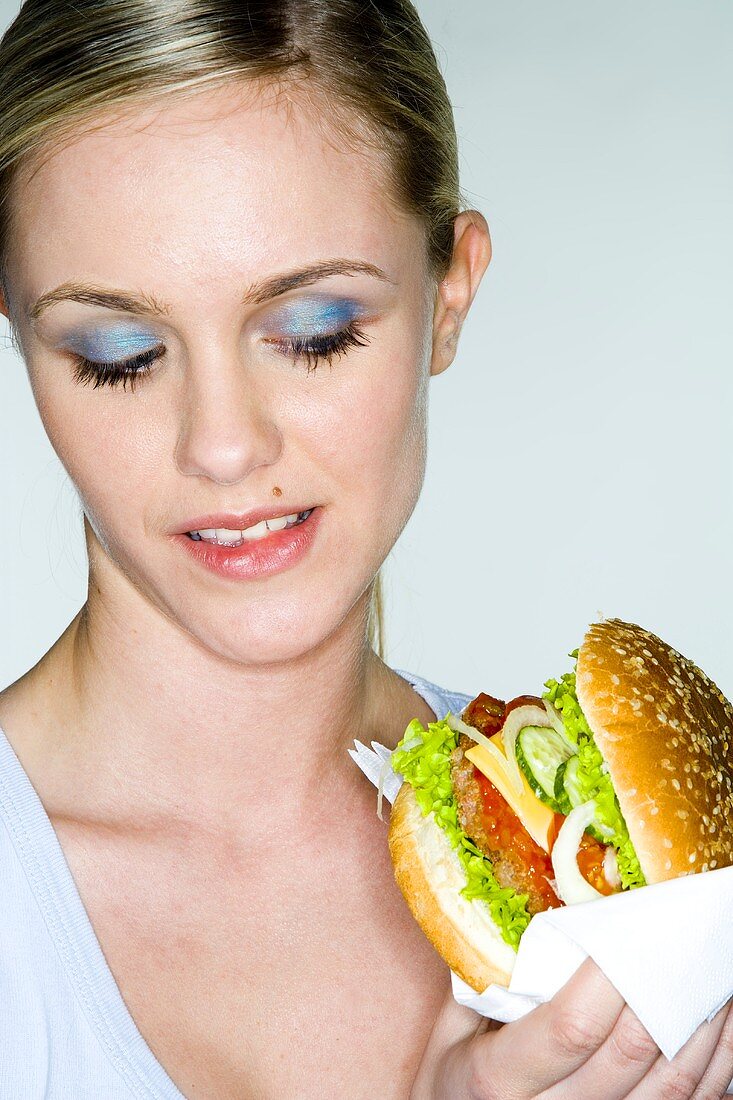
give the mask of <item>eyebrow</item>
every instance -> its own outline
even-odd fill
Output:
[[[253,283],[246,289],[241,304],[259,304],[281,295],[294,288],[310,285],[328,276],[365,274],[387,282],[393,282],[382,269],[366,261],[350,259],[328,259],[303,268],[281,273]],[[72,301],[95,305],[140,315],[165,315],[171,313],[171,307],[148,294],[132,295],[115,290],[77,282],[67,282],[39,297],[30,309],[28,315],[34,322],[46,308],[57,301]]]

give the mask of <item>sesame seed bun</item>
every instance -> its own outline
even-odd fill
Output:
[[[652,883],[733,864],[733,707],[702,670],[663,641],[638,625],[612,619],[591,625],[578,652],[576,695],[608,769],[629,833],[647,882]]]

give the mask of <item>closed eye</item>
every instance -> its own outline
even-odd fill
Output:
[[[124,390],[129,379],[131,392],[136,380],[150,372],[151,364],[165,353],[165,347],[160,345],[126,360],[110,362],[101,362],[90,360],[77,354],[72,355],[75,362],[74,378],[77,383],[85,385],[93,381],[93,389],[105,385],[113,387],[121,384]]]
[[[324,335],[316,335],[305,337],[291,337],[281,341],[267,341],[286,348],[285,354],[291,355],[295,362],[301,359],[305,359],[307,372],[312,373],[317,368],[319,361],[323,359],[331,365],[334,357],[339,358],[347,352],[349,348],[369,344],[369,337],[351,321],[347,326],[335,333]]]
[[[304,359],[308,373],[314,372],[321,360],[327,361],[331,366],[334,358],[339,358],[351,348],[368,344],[370,339],[353,321],[342,329],[332,334],[290,337],[280,340],[267,340],[296,362]],[[124,391],[130,383],[130,391],[134,390],[136,381],[150,374],[153,362],[165,355],[165,347],[160,345],[128,359],[115,361],[94,361],[74,353],[74,379],[78,384],[85,385],[93,382],[93,389],[104,385],[113,387],[121,384]]]

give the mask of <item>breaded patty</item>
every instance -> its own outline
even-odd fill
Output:
[[[465,752],[475,744],[466,734],[461,734],[457,745],[451,755],[451,778],[457,805],[459,823],[464,832],[491,861],[495,877],[502,887],[509,887],[528,896],[527,908],[530,915],[562,904],[548,880],[553,878],[552,864],[549,856],[529,835],[520,821],[494,786],[483,776],[479,777],[474,765],[465,757]]]

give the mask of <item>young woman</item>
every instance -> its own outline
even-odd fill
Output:
[[[415,506],[424,476],[429,377],[446,369],[492,250],[483,215],[461,207],[451,107],[425,31],[408,0],[257,3],[127,0],[27,0],[0,45],[0,252],[3,304],[48,436],[82,499],[89,568],[88,599],[60,638],[34,667],[0,694],[0,856],[4,883],[0,957],[0,1087],[3,1098],[431,1097],[660,1098],[721,1095],[731,1075],[731,1022],[726,1008],[668,1065],[611,985],[587,962],[554,1000],[515,1024],[496,1028],[452,1002],[447,969],[418,930],[395,885],[372,788],[346,754],[355,736],[395,745],[410,718],[443,716],[461,697],[387,666],[373,647],[378,571]]]

